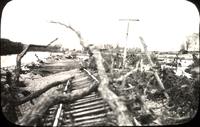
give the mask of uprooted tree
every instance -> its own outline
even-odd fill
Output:
[[[2,96],[4,100],[9,100],[8,102],[12,107],[16,107],[27,102],[40,97],[39,103],[34,104],[33,108],[26,113],[17,123],[21,125],[34,125],[44,114],[50,106],[61,103],[69,103],[83,97],[88,94],[97,89],[103,98],[109,105],[115,114],[117,119],[117,124],[121,126],[122,125],[141,125],[136,118],[134,109],[131,104],[137,102],[140,104],[142,112],[144,116],[139,118],[141,121],[148,118],[155,119],[158,117],[154,113],[145,103],[145,99],[143,98],[146,94],[151,95],[147,90],[153,83],[157,84],[160,88],[163,95],[167,98],[169,102],[173,103],[177,112],[182,102],[188,105],[186,101],[179,100],[181,95],[184,95],[191,103],[195,103],[197,99],[191,95],[192,91],[198,95],[198,91],[193,89],[190,91],[191,86],[185,85],[180,80],[191,83],[189,80],[185,80],[185,78],[179,78],[172,74],[172,76],[168,75],[162,76],[160,75],[164,75],[164,71],[161,73],[154,69],[155,65],[152,60],[145,44],[142,38],[140,38],[145,50],[145,54],[148,61],[151,67],[152,71],[146,72],[142,72],[143,60],[139,58],[135,58],[138,59],[133,62],[136,63],[136,67],[128,72],[123,75],[117,79],[110,79],[108,75],[111,72],[110,76],[113,76],[113,65],[114,61],[112,55],[110,60],[111,64],[104,59],[100,50],[90,45],[86,45],[80,33],[71,26],[58,22],[51,21],[51,23],[62,25],[76,33],[84,50],[88,51],[89,54],[92,54],[95,59],[96,65],[95,67],[97,68],[100,81],[93,84],[88,88],[72,92],[68,94],[64,95],[52,95],[48,97],[42,97],[41,95],[48,91],[52,88],[59,85],[64,83],[72,78],[77,71],[75,70],[64,72],[59,73],[42,78],[29,83],[28,85],[39,85],[44,86],[32,91],[30,87],[20,88],[21,91],[27,91],[30,93],[22,98],[13,99],[13,96]],[[121,85],[120,91],[135,91],[130,94],[134,94],[135,95],[127,99],[120,96],[110,88],[112,82],[116,82]],[[30,48],[29,46],[25,46],[25,51],[23,45],[22,47],[24,54],[22,53],[22,57],[25,53]],[[183,112],[188,111],[190,108],[190,106],[181,111]],[[59,75],[65,75],[65,78],[59,78]],[[134,115],[130,115],[130,109],[132,109]],[[197,105],[195,104],[191,109],[195,109]],[[188,119],[188,117],[180,118],[182,120]],[[135,85],[129,83],[134,80]],[[170,80],[174,81],[174,82],[166,82]],[[148,74],[151,75],[147,78],[146,78]],[[171,80],[176,77],[178,79]],[[111,71],[106,71],[110,68]],[[14,52],[21,52],[21,50]],[[47,80],[49,82],[43,82]],[[171,106],[169,109],[173,109]],[[108,68],[106,69],[105,64]],[[31,50],[35,50],[34,48]],[[199,85],[195,85],[196,87]],[[129,88],[125,87],[129,86]],[[166,90],[166,86],[168,86]],[[192,100],[190,99],[195,98]]]
[[[128,111],[123,101],[121,101],[119,97],[115,94],[108,88],[109,80],[105,72],[105,70],[102,61],[103,60],[99,51],[98,50],[94,50],[90,47],[85,45],[80,33],[70,26],[68,26],[59,22],[53,22],[53,21],[50,23],[57,23],[61,25],[63,25],[67,28],[71,29],[72,31],[76,33],[80,40],[80,43],[83,47],[85,51],[86,49],[89,53],[94,52],[94,56],[96,60],[98,66],[97,67],[99,71],[100,79],[101,79],[99,88],[98,89],[102,96],[108,103],[111,107],[117,116],[118,124],[121,125],[132,125],[132,123],[128,114]],[[88,94],[95,89],[97,85],[94,85],[97,83],[94,83],[89,89],[85,89],[65,95],[53,95],[50,97],[41,99],[40,103],[34,104],[33,109],[26,113],[17,123],[21,125],[30,125],[36,122],[44,113],[50,106],[56,104],[67,101],[73,101],[84,96]],[[34,92],[30,92],[32,90],[30,90],[28,86],[21,90],[27,91],[31,93],[29,95],[24,97],[25,98],[18,98],[15,100],[11,99],[7,102],[14,107],[25,103],[34,99],[38,97],[47,91],[51,88],[57,86],[62,83],[67,82],[65,81],[70,79],[69,78],[73,77],[73,73],[64,74],[65,75],[65,79],[55,78],[55,75],[59,75],[57,74],[54,75],[53,74],[54,78],[50,78],[52,75],[47,80],[48,76],[33,82],[27,85],[34,85],[38,84],[44,86],[44,87],[34,91]],[[21,46],[21,50],[11,53],[21,53],[22,58],[24,56],[27,51],[36,50],[35,48],[31,48],[31,45],[27,45],[27,46],[20,43],[16,46]],[[40,115],[35,115],[34,116],[35,112],[40,112]],[[64,72],[59,74],[63,75]],[[67,78],[66,75],[70,75]],[[49,82],[43,82],[44,80]],[[20,66],[17,68],[20,69]]]
[[[13,122],[17,121],[17,117],[19,117],[16,113],[16,117],[15,115],[15,108],[18,108],[20,105],[37,98],[43,94],[50,89],[57,86],[62,84],[69,80],[69,79],[73,78],[74,75],[73,74],[77,72],[77,69],[73,70],[64,72],[57,73],[49,76],[34,80],[28,84],[28,86],[24,88],[17,87],[10,85],[2,84],[2,85],[6,86],[2,88],[1,96],[1,100],[4,114],[5,114],[7,118]],[[30,86],[35,86],[36,89],[32,90]],[[12,116],[11,117],[9,112],[12,112]],[[20,94],[24,96],[23,97],[19,96]],[[13,82],[11,78],[10,77],[11,82]],[[14,110],[9,110],[9,109],[13,109]],[[33,104],[35,103],[30,102]],[[61,76],[64,75],[66,76]]]
[[[69,103],[89,94],[95,90],[96,87],[97,89],[97,84],[95,83],[93,84],[91,84],[89,88],[85,88],[80,90],[76,90],[72,92],[65,95],[62,94],[58,95],[53,95],[42,98],[33,108],[33,109],[26,113],[23,117],[17,124],[22,125],[28,126],[33,125],[43,116],[48,109],[50,107],[57,104],[64,103]]]
[[[88,51],[89,54],[93,53],[96,60],[96,63],[98,71],[98,76],[99,74],[101,81],[100,79],[100,84],[98,90],[101,94],[101,95],[108,103],[115,113],[117,115],[118,125],[125,125],[129,126],[133,125],[132,121],[130,120],[130,116],[128,115],[128,111],[126,106],[122,100],[114,93],[110,90],[108,86],[109,84],[109,80],[105,71],[102,60],[103,61],[104,61],[99,50],[97,49],[93,49],[95,48],[88,45],[87,47],[83,40],[80,33],[76,30],[70,26],[63,24],[63,23],[51,21],[51,23],[56,23],[64,26],[67,28],[71,29],[72,31],[76,33],[80,40],[80,44],[82,45],[84,49]]]

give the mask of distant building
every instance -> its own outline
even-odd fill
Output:
[[[187,51],[199,51],[199,33],[193,33],[192,35],[188,36],[184,44]]]

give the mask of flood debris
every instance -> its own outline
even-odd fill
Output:
[[[189,121],[194,118],[198,109],[199,97],[199,54],[180,51],[168,57],[169,53],[151,52],[147,50],[147,46],[141,36],[140,40],[144,48],[144,52],[137,49],[127,49],[126,64],[126,68],[122,68],[123,52],[119,47],[114,48],[108,45],[103,48],[85,42],[79,31],[70,26],[60,22],[51,21],[50,23],[58,24],[75,32],[78,37],[83,48],[83,51],[70,50],[62,51],[60,49],[50,46],[57,38],[45,46],[31,45],[25,45],[21,43],[16,43],[6,39],[0,39],[5,42],[3,47],[10,49],[1,52],[1,55],[13,54],[17,54],[16,66],[1,68],[1,102],[2,110],[8,120],[19,125],[40,125],[43,118],[51,109],[58,110],[58,106],[54,106],[66,103],[62,111],[57,119],[61,124],[74,126],[83,123],[86,125],[108,125],[104,123],[109,123],[109,125],[128,126],[174,125],[183,123]],[[94,116],[76,118],[70,113],[71,109],[70,105],[73,101],[75,104],[85,103],[86,106],[96,105],[93,107],[85,107],[77,111],[85,110],[81,114],[105,111],[108,113],[102,114],[98,114]],[[45,59],[41,59],[39,55],[34,54],[38,61],[21,65],[21,60],[27,51],[50,51],[51,53],[49,57]],[[67,81],[74,82],[76,86],[69,86],[69,89],[65,89],[64,85]],[[51,121],[54,119],[55,114],[49,114]],[[103,100],[92,102],[98,100],[97,95]],[[47,122],[47,125],[52,126],[51,122]],[[186,56],[190,58],[189,65]],[[85,118],[94,119],[84,121]],[[61,54],[55,54],[52,52],[58,52]],[[83,77],[86,73],[89,77]],[[67,114],[65,120],[63,114]],[[13,48],[14,46],[16,50],[9,50]],[[95,81],[91,84],[91,79]],[[77,123],[77,119],[82,120]],[[65,113],[64,110],[70,110]],[[89,112],[90,108],[94,108]],[[62,95],[63,92],[67,94]]]

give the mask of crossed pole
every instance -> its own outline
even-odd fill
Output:
[[[122,69],[126,68],[125,67],[126,58],[127,54],[127,44],[128,40],[129,28],[130,21],[139,21],[139,19],[119,19],[119,21],[127,21],[128,22],[126,36],[126,40],[124,50],[123,60],[123,64]]]

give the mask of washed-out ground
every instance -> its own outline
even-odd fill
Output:
[[[134,73],[127,78],[125,87],[121,87],[121,83],[110,83],[109,88],[119,96],[123,98],[128,102],[126,107],[128,107],[133,121],[138,121],[142,125],[163,125],[180,124],[186,122],[191,119],[195,116],[197,110],[195,102],[195,85],[194,80],[190,78],[192,76],[187,77],[182,75],[181,68],[175,71],[170,69],[166,71],[168,75],[162,76],[162,72],[163,71],[159,72],[163,82],[166,87],[171,99],[169,105],[163,95],[157,88],[157,84],[155,79],[150,82],[149,81],[151,77],[150,75],[140,72]],[[39,80],[43,77],[49,76],[63,71],[67,71],[75,69],[79,69],[82,61],[88,58],[88,56],[78,55],[76,59],[72,59],[65,55],[54,55],[40,61],[34,62],[22,65],[22,72],[23,72],[20,76],[20,81],[23,81],[26,87],[32,92],[39,89],[45,87],[39,84],[31,85],[27,85],[31,82],[34,82],[34,80]],[[33,103],[37,103],[39,99],[45,96],[58,94],[60,86],[50,89],[39,97],[34,99],[33,98]],[[19,106],[22,116],[29,110],[31,110],[34,105],[28,102]],[[120,71],[120,69],[116,69],[116,72],[114,71],[113,75],[108,74],[111,79],[117,78],[122,75],[123,75],[130,71],[130,69],[125,69],[124,71]],[[143,100],[146,107],[150,110],[150,114],[144,112],[142,108],[140,103],[138,103],[136,97],[138,93]],[[11,66],[7,68],[2,69],[11,71],[14,75],[15,66]],[[148,65],[144,66],[148,71]],[[104,60],[107,57],[103,56]],[[178,71],[181,71],[179,75]]]

